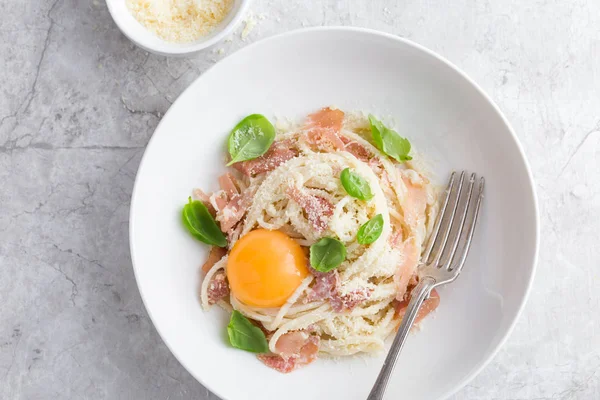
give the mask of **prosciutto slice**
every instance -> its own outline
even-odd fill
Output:
[[[251,177],[264,173],[269,172],[298,155],[298,151],[294,148],[293,143],[289,140],[282,140],[274,142],[269,150],[262,156],[252,160],[235,163],[232,166],[246,176]]]
[[[230,291],[226,275],[224,271],[221,270],[213,276],[211,281],[208,286],[207,294],[208,296],[209,304],[214,304],[221,300],[225,298],[229,295]]]
[[[355,156],[355,157],[364,162],[369,162],[373,156],[365,147],[360,144],[356,142],[351,142],[346,145],[346,150]]]
[[[216,210],[216,219],[220,224],[221,230],[229,236],[232,236],[235,227],[243,218],[252,200],[253,193],[247,192],[241,193],[240,188],[241,186],[237,179],[229,172],[219,177],[219,182],[221,189],[210,196],[210,202]]]
[[[409,238],[400,245],[400,249],[402,254],[402,259],[396,271],[394,278],[397,288],[397,295],[396,297],[399,301],[403,299],[410,281],[416,272],[420,257],[420,248],[417,244],[415,238]]]
[[[294,331],[283,334],[278,340],[275,347],[276,347],[277,353],[285,359],[298,356],[305,344],[307,344],[310,335],[306,332],[302,331]]]
[[[220,223],[221,229],[224,233],[229,233],[244,216],[251,202],[251,198],[246,194],[234,194],[224,208],[217,212],[217,219]]]
[[[235,195],[239,194],[239,190],[238,188],[239,184],[234,176],[230,173],[225,173],[219,177],[219,184],[221,188],[225,193],[228,198],[232,198]]]
[[[317,335],[312,335],[304,331],[293,331],[285,334],[280,337],[275,345],[278,354],[274,354],[258,355],[259,360],[269,367],[283,373],[288,373],[301,366],[307,365],[316,360],[320,344],[320,339]]]
[[[324,232],[328,228],[329,219],[333,214],[334,206],[327,199],[309,194],[302,190],[295,187],[289,187],[287,193],[291,199],[303,208],[307,216],[308,220],[318,233]]]
[[[208,258],[201,268],[204,273],[207,273],[217,262],[221,260],[222,257],[226,255],[227,251],[225,248],[223,248],[216,246],[212,246]]]
[[[341,294],[338,288],[334,293],[330,300],[332,308],[335,312],[351,311],[358,305],[365,301],[370,297],[373,290],[370,288],[358,288],[348,292]]]
[[[312,267],[309,267],[310,271],[315,277],[315,284],[307,290],[306,301],[309,302],[326,300],[332,298],[339,283],[339,273],[335,270],[325,273],[314,270]]]
[[[296,360],[293,358],[284,359],[284,358],[278,355],[274,354],[261,354],[256,357],[267,366],[278,371],[282,373],[289,373],[296,369],[297,365]]]
[[[324,108],[319,111],[308,116],[306,126],[307,140],[310,145],[318,150],[326,151],[345,150],[345,145],[340,134],[345,114],[342,111],[329,108]]]
[[[200,189],[194,189],[192,194],[194,198],[202,202],[207,208],[209,212],[213,217],[216,216],[216,211],[210,200],[210,196],[204,192]]]
[[[430,295],[429,299],[426,299],[421,307],[418,312],[414,323],[418,323],[437,308],[440,302],[440,297],[438,292],[434,288]],[[407,309],[410,300],[410,296],[406,296],[407,298],[401,301],[396,301],[395,305],[396,315],[401,319],[404,315]]]
[[[372,159],[374,155],[365,147],[361,144],[352,140],[345,136],[341,136],[341,140],[345,146],[345,150],[347,151],[363,162],[368,162]]]
[[[350,311],[370,297],[372,292],[371,288],[358,288],[342,293],[340,285],[339,275],[337,270],[324,273],[315,270],[309,266],[311,272],[315,277],[315,284],[307,291],[306,302],[329,300],[333,310],[336,312]]]
[[[404,219],[407,225],[414,229],[416,229],[419,223],[423,221],[425,217],[425,213],[427,205],[427,193],[425,185],[420,185],[413,183],[411,179],[403,175],[402,179],[407,189],[407,194],[403,206]]]

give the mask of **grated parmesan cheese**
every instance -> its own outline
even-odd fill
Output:
[[[186,43],[194,41],[210,33],[225,18],[232,8],[233,0],[126,0],[127,7],[138,22],[162,39],[169,42]]]
[[[257,23],[257,21],[252,13],[250,13],[246,19],[245,22],[245,26],[242,32],[241,33],[241,39],[245,41],[247,37],[252,31],[255,27]]]

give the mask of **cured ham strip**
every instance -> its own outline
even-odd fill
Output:
[[[311,335],[303,331],[293,331],[283,335],[277,340],[276,348],[279,354],[258,355],[259,360],[269,367],[283,373],[288,373],[301,366],[307,365],[314,361],[317,357],[320,344],[320,338],[315,335]]]
[[[365,147],[360,144],[356,142],[352,142],[346,145],[346,150],[355,156],[355,157],[364,162],[369,162],[373,156]]]
[[[420,257],[420,246],[418,246],[414,238],[409,238],[399,246],[403,257],[396,271],[394,278],[398,291],[396,297],[399,301],[403,299],[412,276],[415,274]]]
[[[425,300],[418,312],[414,323],[418,323],[438,307],[440,302],[440,297],[438,292],[434,288],[430,295],[429,299]],[[401,319],[404,315],[407,309],[410,300],[410,296],[406,296],[409,298],[401,301],[396,301],[395,306],[396,311],[396,315]]]
[[[251,201],[246,195],[235,194],[223,209],[217,212],[217,219],[220,223],[221,229],[224,233],[229,233],[244,216]]]
[[[425,185],[420,185],[413,183],[411,179],[405,176],[402,179],[407,189],[406,198],[403,205],[403,210],[405,223],[412,228],[415,229],[420,222],[424,221],[427,204],[427,193]]]
[[[195,189],[194,188],[193,193],[194,198],[204,203],[205,205],[210,204],[210,199],[209,195],[208,195],[200,189]]]
[[[295,187],[289,187],[287,193],[291,198],[294,201],[303,208],[311,225],[320,233],[324,232],[328,226],[329,218],[333,215],[334,207],[329,201],[321,197],[309,194]]]
[[[225,298],[229,295],[230,291],[225,272],[221,270],[215,274],[212,279],[208,286],[207,294],[208,296],[209,304],[214,304],[221,300]]]
[[[297,365],[306,365],[316,360],[320,345],[320,337],[315,335],[310,335],[307,341],[304,346],[303,346],[297,359]]]
[[[370,297],[373,290],[370,288],[358,288],[343,294],[340,294],[339,290],[336,290],[330,300],[332,307],[335,312],[351,311],[358,305],[365,301]]]
[[[252,200],[253,193],[248,192],[240,193],[240,185],[236,178],[231,173],[227,173],[219,177],[219,183],[222,189],[214,194],[210,197],[211,203],[216,210],[216,219],[220,224],[221,230],[229,236],[233,235],[233,230],[238,223],[244,216]]]
[[[319,272],[310,267],[308,268],[315,277],[315,284],[310,288],[307,291],[306,301],[309,302],[326,300],[332,298],[339,283],[339,276],[337,270],[335,270],[325,273]]]
[[[398,289],[396,298],[400,301],[403,300],[411,279],[415,275],[420,259],[421,246],[417,242],[416,237],[410,237],[401,243],[402,235],[401,229],[390,236],[390,244],[394,247],[399,248],[403,258],[397,269],[394,280]],[[403,176],[402,179],[406,187],[407,191],[402,208],[404,216],[404,221],[411,229],[416,230],[419,225],[423,223],[426,217],[427,199],[427,192],[425,186],[414,183],[412,179],[407,176]]]
[[[308,143],[317,149],[325,151],[338,150],[345,150],[345,145],[340,134],[344,118],[344,113],[340,110],[336,110],[329,108],[324,108],[319,111],[308,116],[306,127]]]
[[[221,188],[225,193],[230,200],[234,195],[240,194],[238,189],[239,185],[236,178],[230,173],[225,173],[219,177],[219,184]]]
[[[241,223],[238,223],[235,227],[227,231],[227,239],[230,247],[231,247],[233,243],[239,239],[243,227]]]
[[[342,126],[345,115],[343,111],[326,107],[308,116],[307,127],[315,129],[327,129],[337,133],[341,131]]]
[[[233,164],[232,166],[246,176],[251,177],[264,173],[269,172],[298,155],[298,151],[294,148],[293,143],[289,140],[281,140],[273,143],[268,151],[262,156],[252,160],[244,161]]]
[[[227,251],[225,248],[223,248],[216,246],[212,246],[208,257],[205,263],[203,264],[202,269],[203,272],[206,273],[224,256],[226,255]]]
[[[296,360],[293,358],[285,359],[278,355],[273,354],[269,354],[265,355],[261,354],[256,357],[267,366],[278,371],[282,373],[289,373],[293,371],[296,367]]]
[[[219,190],[211,195],[210,198],[210,202],[218,214],[219,213],[227,206],[228,201],[227,196],[225,192],[221,190]]]
[[[279,355],[286,359],[292,357],[299,355],[303,347],[307,342],[309,335],[308,333],[301,331],[294,331],[283,334],[277,341],[275,347]]]
[[[363,162],[368,162],[372,159],[374,155],[365,147],[359,143],[352,140],[345,136],[341,136],[341,139],[345,146],[345,150],[347,151]]]
[[[212,205],[210,200],[210,196],[208,195],[200,189],[194,189],[192,194],[193,194],[194,199],[201,201],[207,208],[209,212],[213,217],[216,215],[216,211],[214,206]]]
[[[342,294],[340,290],[339,275],[336,269],[326,273],[319,272],[311,268],[309,268],[315,277],[315,284],[307,291],[306,302],[329,300],[333,310],[336,312],[350,311],[370,297],[372,292],[371,288],[358,288]]]

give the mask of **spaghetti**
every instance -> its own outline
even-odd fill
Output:
[[[348,249],[346,258],[333,274],[323,274],[312,270],[282,306],[273,308],[255,307],[243,303],[232,294],[216,303],[228,309],[234,309],[261,325],[267,333],[270,352],[280,354],[277,344],[280,338],[290,332],[308,332],[320,338],[319,353],[334,356],[344,356],[381,350],[385,340],[399,325],[410,286],[416,283],[416,267],[436,210],[435,196],[428,180],[408,163],[401,164],[383,154],[369,139],[368,120],[362,116],[345,116],[342,112],[343,120],[339,131],[326,123],[318,140],[314,140],[314,124],[279,130],[273,147],[292,146],[295,156],[266,173],[238,178],[240,191],[251,195],[243,219],[228,232],[229,248],[248,233],[259,228],[283,232],[305,248],[326,236],[335,237]],[[369,202],[349,196],[340,182],[340,171],[350,167],[368,182],[373,194]],[[325,214],[314,215],[295,199],[292,190],[327,201],[332,207],[324,230],[317,229],[315,222]],[[357,232],[361,226],[380,213],[384,219],[380,238],[368,245],[357,243]],[[227,272],[227,255],[211,266],[202,283],[200,296],[203,307],[208,308],[211,303],[209,294],[210,282],[217,273]],[[328,284],[335,293],[319,297],[319,291]],[[218,209],[219,192],[210,196],[210,203]],[[326,138],[333,133],[342,143]]]

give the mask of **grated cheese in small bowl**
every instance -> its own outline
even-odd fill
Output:
[[[126,0],[127,7],[138,22],[167,42],[187,43],[192,42],[208,34],[223,21],[231,9],[233,1],[229,0]]]
[[[125,36],[144,49],[160,55],[189,55],[212,46],[232,34],[236,27],[241,21],[250,4],[251,0],[107,0],[107,4],[112,17]]]

